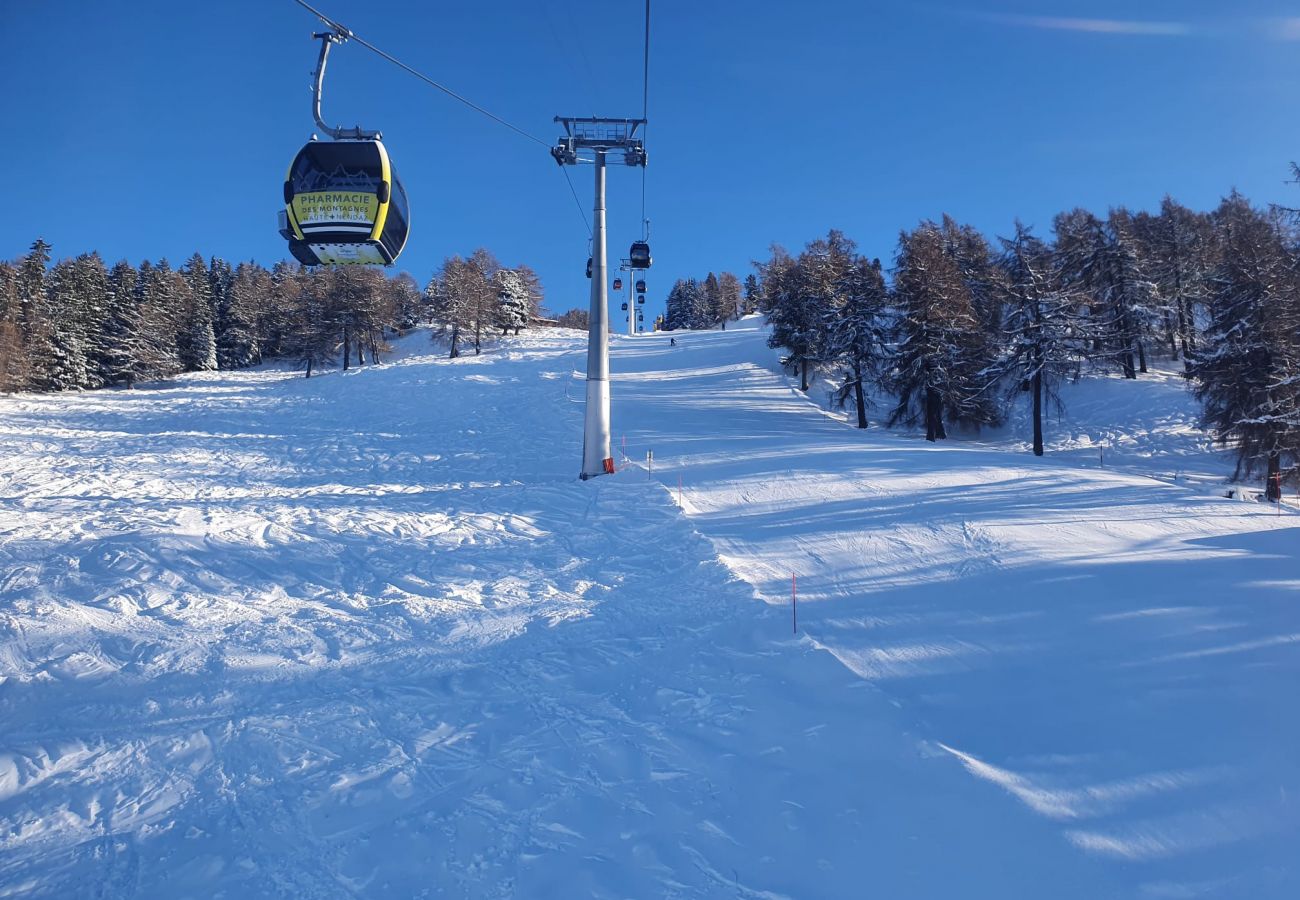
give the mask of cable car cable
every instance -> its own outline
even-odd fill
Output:
[[[545,147],[550,148],[549,143],[529,133],[471,101],[458,93],[417,70],[365,40],[337,22],[324,15],[303,0],[293,0],[299,5],[310,12],[341,36],[354,40],[359,44],[456,100],[520,135]]]
[[[644,61],[643,66],[643,119],[647,118],[648,104],[648,67],[650,16],[650,0],[646,0],[645,7]]]
[[[573,179],[568,177],[568,171],[562,164],[559,171],[564,173],[564,181],[568,181],[569,193],[573,195],[573,203],[577,208],[577,215],[582,217],[582,222],[586,227],[586,239],[590,240],[593,235],[591,235],[591,223],[586,216],[586,209],[582,208],[582,203],[580,199],[577,199],[577,189],[573,185]]]
[[[299,5],[311,13],[337,34],[355,41],[383,58],[458,101],[524,137],[547,148],[551,145],[476,104],[365,40],[340,23],[328,17],[303,0],[293,0]],[[564,175],[590,239],[592,235],[591,226],[567,171],[564,171]]]
[[[648,72],[650,28],[650,0],[646,0],[645,5],[644,49],[643,58],[643,123],[642,127],[643,139],[648,129]],[[646,226],[646,166],[642,165],[641,170],[641,215],[643,231],[643,237],[648,237]]]

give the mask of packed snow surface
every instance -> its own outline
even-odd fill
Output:
[[[1300,515],[1223,496],[1231,464],[1206,443],[1179,378],[1096,379],[1066,392],[1066,419],[1049,423],[1049,455],[1026,454],[1023,427],[931,445],[908,434],[857,428],[790,386],[755,319],[723,332],[613,339],[616,475],[579,483],[584,335],[556,330],[505,340],[481,357],[446,361],[418,334],[391,363],[311,378],[277,370],[199,375],[144,389],[4,401],[0,439],[0,897],[475,897],[1288,898],[1300,895],[1300,566]]]

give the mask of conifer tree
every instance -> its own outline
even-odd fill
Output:
[[[1208,281],[1210,316],[1203,347],[1196,354],[1191,370],[1197,396],[1204,404],[1204,419],[1220,441],[1237,451],[1237,477],[1264,470],[1267,498],[1278,500],[1285,467],[1293,478],[1300,446],[1300,376],[1297,327],[1300,322],[1300,291],[1295,266],[1283,243],[1277,223],[1252,207],[1245,198],[1233,191],[1213,213],[1219,260]]]
[[[305,377],[310,378],[316,368],[334,362],[339,344],[339,328],[334,316],[335,309],[331,298],[333,273],[330,269],[322,269],[308,276],[304,273],[298,273],[293,292],[288,291],[283,281],[280,287],[283,296],[292,298],[294,307],[291,319],[293,324],[287,342],[305,372]],[[289,275],[286,271],[281,271],[282,278]]]
[[[678,280],[670,291],[666,303],[665,331],[703,327],[696,324],[700,312],[705,306],[702,289],[698,281],[692,278]]]
[[[398,276],[387,281],[386,290],[388,294],[387,305],[392,311],[392,327],[399,332],[405,332],[417,326],[420,322],[424,313],[424,304],[421,292],[413,277],[408,272],[402,272]]]
[[[83,302],[80,294],[75,263],[70,260],[61,260],[50,270],[40,314],[46,326],[47,341],[37,386],[39,390],[60,391],[81,388],[88,383],[88,365],[81,314]]]
[[[1162,202],[1159,215],[1144,218],[1144,234],[1149,260],[1149,275],[1161,300],[1171,358],[1183,358],[1185,368],[1189,368],[1198,343],[1197,319],[1205,313],[1208,275],[1213,264],[1213,241],[1207,216],[1190,211],[1167,195]]]
[[[48,318],[47,285],[51,246],[39,237],[19,264],[17,277],[18,311],[17,316],[25,360],[24,368],[27,374],[27,386],[39,390],[49,390],[55,350],[52,341],[52,326]]]
[[[826,354],[830,363],[845,367],[845,378],[833,398],[841,409],[853,398],[857,416],[857,427],[865,429],[867,425],[867,410],[866,381],[880,374],[887,352],[887,340],[885,314],[888,298],[879,260],[868,261],[858,256],[841,279],[842,302],[828,312],[826,328],[828,334]]]
[[[1063,286],[1058,274],[1058,259],[1050,247],[1032,234],[1031,229],[1016,221],[1014,237],[998,239],[1003,251],[998,262],[1002,276],[998,282],[1003,296],[999,303],[1005,314],[1006,349],[996,371],[1009,377],[1012,398],[1027,390],[1032,402],[1033,453],[1039,457],[1044,454],[1043,415],[1045,401],[1060,408],[1058,385],[1062,379],[1076,380],[1085,349],[1077,310],[1078,300]]]
[[[27,360],[19,318],[19,272],[17,267],[7,262],[0,261],[0,391],[22,390],[28,383]]]
[[[800,373],[801,390],[807,391],[810,386],[808,368],[814,348],[814,334],[823,326],[813,309],[809,307],[801,290],[800,277],[796,260],[780,245],[772,245],[768,262],[756,264],[760,280],[761,308],[771,329],[767,345],[773,349],[784,348],[790,352],[780,360],[787,371]]]
[[[944,419],[969,425],[996,424],[999,418],[993,396],[992,353],[975,310],[972,294],[957,260],[947,250],[944,234],[934,222],[924,222],[914,232],[901,234],[895,273],[894,300],[897,316],[892,333],[897,355],[887,383],[900,399],[887,424],[924,422],[928,441],[947,438]]]
[[[104,335],[103,350],[99,360],[99,376],[104,384],[123,385],[129,389],[145,374],[144,362],[146,355],[142,340],[142,320],[136,288],[139,273],[124,259],[114,265],[108,275],[108,309],[103,331]]]
[[[709,272],[701,285],[701,291],[700,304],[693,318],[695,328],[709,328],[726,320],[727,312],[724,308],[724,301],[719,280],[713,272]]]
[[[108,313],[110,285],[107,270],[98,252],[79,255],[74,261],[73,276],[76,284],[77,306],[77,327],[85,361],[81,383],[81,387],[96,388],[105,384],[101,375],[102,360],[107,349],[105,327]]]
[[[986,335],[995,338],[1000,334],[1003,322],[1001,304],[1003,294],[999,280],[1000,274],[987,241],[984,236],[971,226],[958,224],[951,216],[944,214],[941,225],[946,253],[955,262],[969,291],[975,315]]]
[[[178,314],[177,352],[179,364],[183,371],[210,371],[218,368],[217,345],[213,321],[210,276],[209,269],[202,255],[196,252],[179,271],[186,284],[186,290],[181,294]]]
[[[501,268],[494,277],[498,293],[497,322],[504,336],[512,330],[516,334],[528,324],[531,306],[525,285],[518,272],[510,269]]]
[[[758,311],[760,304],[760,290],[758,278],[752,273],[747,275],[744,281],[742,315],[749,315]]]
[[[739,319],[742,314],[742,290],[740,281],[734,273],[724,271],[719,277],[719,289],[720,293],[719,310],[719,317],[725,327],[726,321]]]

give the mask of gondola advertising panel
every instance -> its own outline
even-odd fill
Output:
[[[313,191],[295,194],[292,201],[294,216],[300,226],[316,226],[337,224],[372,227],[379,213],[380,203],[378,196],[372,193],[344,191]]]

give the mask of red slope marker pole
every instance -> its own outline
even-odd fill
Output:
[[[791,577],[792,583],[792,633],[797,634],[797,577],[793,572]]]

